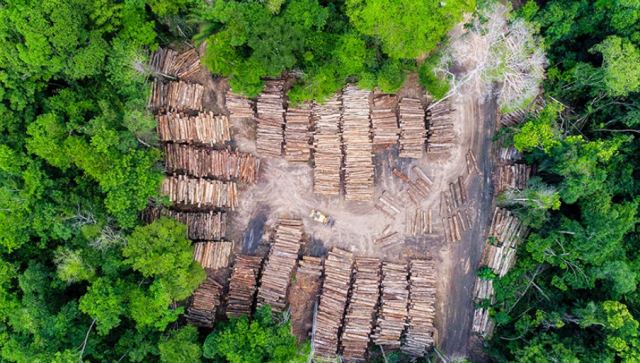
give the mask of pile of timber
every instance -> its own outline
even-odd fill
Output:
[[[425,355],[426,351],[434,346],[435,341],[437,338],[437,331],[434,326],[435,314],[436,289],[435,284],[435,267],[432,260],[412,260],[410,264],[409,291],[408,326],[405,334],[405,338],[401,348],[404,353],[417,357]]]
[[[472,325],[472,332],[476,333],[485,338],[488,338],[492,335],[495,324],[493,320],[490,316],[489,308],[481,308],[479,307],[475,309],[474,314]]]
[[[199,72],[201,68],[200,61],[200,57],[198,52],[195,48],[179,53],[171,49],[165,48],[161,48],[152,54],[150,62],[150,68],[155,72],[165,77],[174,78],[190,78]]]
[[[493,285],[493,279],[482,279],[477,276],[474,289],[474,298],[477,303],[479,303],[488,299],[492,304],[495,300],[495,291]]]
[[[238,94],[234,93],[229,89],[226,94],[225,98],[226,102],[226,107],[229,113],[229,117],[233,120],[253,119],[254,113],[252,101],[245,97]]]
[[[217,309],[220,304],[221,297],[224,287],[210,275],[208,275],[207,279],[197,288],[192,297],[191,303],[187,309],[186,318],[188,322],[200,326],[212,328]]]
[[[149,107],[156,112],[166,111],[181,112],[189,112],[202,111],[202,101],[204,93],[204,87],[199,84],[185,82],[181,81],[164,83],[160,81],[154,81],[152,87],[152,93],[149,102]]]
[[[422,103],[419,99],[403,97],[399,103],[399,110],[400,138],[399,137],[400,151],[399,156],[409,158],[421,158],[423,154],[426,134],[425,125],[425,112]]]
[[[427,147],[427,152],[431,154],[438,154],[447,153],[454,146],[457,139],[452,116],[452,112],[453,110],[449,101],[443,101],[433,106],[429,111],[429,129]]]
[[[384,262],[382,266],[382,280],[381,285],[382,293],[380,301],[381,305],[378,314],[376,327],[372,338],[375,343],[382,346],[386,349],[396,349],[400,348],[400,338],[404,330],[407,323],[408,305],[408,297],[409,293],[407,280],[408,274],[406,265]]]
[[[499,277],[503,277],[515,263],[517,245],[525,238],[527,231],[526,226],[508,210],[500,208],[496,208],[494,212],[487,243],[484,249],[481,261],[482,265],[490,267]]]
[[[313,347],[316,355],[328,358],[335,358],[339,345],[338,335],[343,323],[344,314],[348,298],[348,292],[351,281],[353,258],[352,253],[334,248],[328,254],[324,264],[324,280],[318,308],[315,319],[315,327],[313,337]]]
[[[498,193],[505,191],[509,189],[515,189],[522,190],[526,188],[531,174],[531,167],[525,164],[514,164],[512,165],[502,165],[498,168],[495,182],[497,194]]]
[[[171,174],[182,173],[199,178],[203,177],[212,178],[229,181],[234,180],[247,183],[251,183],[255,182],[258,176],[259,164],[259,159],[249,153],[245,153],[226,150],[216,150],[209,148],[201,148],[190,145],[180,144],[166,144],[165,149],[165,165],[167,173]]]
[[[402,244],[403,240],[398,232],[399,231],[392,231],[390,225],[386,225],[382,232],[379,236],[374,239],[374,245],[383,250],[388,250],[394,248],[399,245]]]
[[[374,178],[373,147],[371,139],[369,112],[369,91],[360,89],[352,85],[348,85],[344,91],[343,95],[342,138],[344,154],[345,174],[345,200],[368,201],[372,200],[374,191]]]
[[[355,259],[353,282],[350,299],[344,321],[344,327],[341,337],[341,350],[343,358],[348,361],[360,360],[364,361],[373,328],[378,300],[380,292],[379,288],[381,275],[380,265],[380,260],[373,258],[363,258]]]
[[[398,126],[397,108],[398,102],[397,96],[391,95],[379,95],[374,98],[372,102],[371,112],[371,116],[373,136],[373,143],[374,147],[387,147],[395,145],[398,141],[400,130]]]
[[[271,246],[270,251],[263,269],[261,281],[257,297],[259,306],[269,304],[274,312],[283,312],[286,305],[286,299],[292,273],[296,265],[303,234],[303,224],[301,220],[297,219],[287,219],[281,218],[278,223],[275,229],[274,241]]]
[[[212,112],[202,112],[194,116],[189,116],[177,113],[169,113],[156,116],[157,122],[157,128],[160,140],[164,142],[185,143],[194,143],[210,145],[227,143],[231,141],[231,136],[228,117],[220,115],[215,117]]]
[[[226,299],[226,313],[227,317],[245,315],[250,316],[256,289],[258,276],[262,262],[262,257],[258,256],[236,255],[234,264],[229,283],[229,290]]]
[[[314,138],[314,192],[319,194],[336,196],[340,194],[341,188],[341,174],[343,153],[341,147],[341,134],[340,130],[341,116],[341,107],[342,103],[339,94],[334,96],[323,104],[318,105],[317,110],[317,120]]]
[[[431,189],[432,182],[421,169],[414,165],[413,172],[416,176],[413,180],[397,168],[393,168],[392,171],[393,175],[403,181],[407,186],[406,192],[413,204],[417,206],[421,205],[422,200],[426,198]],[[416,174],[416,170],[420,172]]]
[[[505,147],[501,147],[498,152],[498,158],[499,162],[505,164],[509,164],[517,162],[521,160],[522,154],[512,145]]]
[[[168,196],[171,202],[185,207],[204,208],[226,208],[235,209],[238,204],[238,199],[237,184],[234,182],[225,182],[214,180],[208,180],[196,178],[190,178],[186,176],[181,175],[167,177],[163,181],[161,190],[162,194]]]
[[[400,212],[403,207],[402,201],[392,194],[385,190],[378,199],[374,205],[377,209],[381,211],[387,215],[391,217],[395,217]]]
[[[292,284],[288,297],[290,314],[290,319],[292,323],[292,331],[299,341],[307,341],[310,336],[309,334],[313,327],[313,318],[315,306],[320,292],[322,271],[322,259],[317,257],[304,256],[299,261],[296,271],[295,280]]]
[[[146,212],[145,219],[150,222],[164,216],[172,218],[186,225],[187,227],[188,238],[191,240],[206,240],[210,241],[223,239],[226,234],[227,220],[227,214],[224,212],[216,212],[212,211],[204,212],[182,212],[164,208],[149,208]]]
[[[500,115],[499,122],[504,126],[508,126],[508,127],[517,125],[523,122],[528,117],[536,117],[539,113],[545,106],[544,97],[537,97],[529,106],[523,109],[518,109],[510,113]]]
[[[304,103],[296,108],[288,108],[285,117],[284,143],[285,149],[285,159],[292,162],[307,162],[310,160],[311,148],[311,134],[310,130],[312,119],[312,103]]]
[[[285,111],[284,106],[284,80],[271,80],[265,82],[265,88],[258,98],[256,104],[257,116],[256,147],[259,154],[272,157],[280,157],[282,152],[283,137],[284,115]]]
[[[215,270],[228,267],[233,247],[233,242],[227,241],[222,241],[218,242],[198,242],[194,244],[194,260],[200,264],[203,268],[208,269]]]
[[[406,213],[405,234],[412,236],[420,236],[433,233],[433,221],[432,210],[430,209],[426,211],[420,208],[415,208],[415,210],[407,209]]]

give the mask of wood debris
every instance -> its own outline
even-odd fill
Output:
[[[316,106],[314,113],[318,115],[314,137],[314,171],[313,175],[314,181],[314,192],[319,194],[336,196],[341,194],[341,175],[343,155],[341,145],[342,143],[340,130],[341,108],[342,104],[339,93],[324,103]]]
[[[456,145],[457,137],[452,116],[453,109],[449,101],[442,101],[432,107],[429,111],[428,119],[429,121],[429,129],[427,143],[427,154],[447,154]]]
[[[531,167],[525,164],[515,164],[511,165],[501,165],[497,168],[494,182],[497,194],[510,189],[524,190],[527,186],[529,178],[531,174]]]
[[[259,155],[274,157],[279,157],[282,153],[283,140],[284,115],[285,111],[284,106],[284,80],[270,80],[265,82],[265,88],[256,101],[257,118],[256,119],[257,124],[256,137],[256,147]]]
[[[224,212],[216,212],[212,211],[202,212],[182,212],[164,208],[149,208],[144,217],[146,221],[150,222],[164,216],[172,218],[186,225],[189,240],[202,240],[211,241],[223,239],[226,235],[227,221],[227,214]]]
[[[269,304],[274,312],[283,312],[286,305],[287,294],[292,274],[296,265],[303,234],[303,224],[301,219],[287,219],[281,218],[276,226],[274,234],[274,241],[271,246],[263,271],[257,298],[258,306]]]
[[[375,245],[384,251],[384,250],[388,250],[394,248],[403,243],[403,240],[398,232],[399,231],[391,231],[391,226],[387,225],[383,230],[380,236],[376,237],[374,241],[374,245]]]
[[[422,103],[419,99],[403,97],[399,103],[399,122],[401,131],[399,140],[400,148],[399,156],[409,158],[421,158],[423,154],[424,149],[426,132],[425,127],[425,112]]]
[[[235,182],[225,182],[214,180],[208,180],[197,178],[192,178],[181,175],[168,177],[163,180],[161,190],[162,194],[168,196],[171,201],[179,206],[201,208],[229,208],[233,210],[238,206],[238,197],[237,186]]]
[[[373,136],[373,143],[374,147],[389,147],[397,144],[400,132],[400,128],[398,126],[398,119],[397,112],[398,100],[397,96],[384,94],[386,95],[380,95],[373,98],[371,110],[371,116]]]
[[[382,346],[386,349],[396,349],[400,348],[400,338],[407,324],[408,304],[408,298],[409,294],[407,276],[408,278],[407,266],[403,264],[397,264],[388,262],[384,262],[382,266],[382,274],[380,307],[377,319],[375,331],[372,337],[374,343]]]
[[[151,97],[149,101],[149,108],[155,112],[160,112],[164,111],[171,112],[194,112],[203,110],[202,103],[204,92],[204,87],[199,84],[183,82],[184,81],[170,82],[165,83],[157,80],[153,82]]]
[[[393,175],[403,181],[407,185],[406,191],[407,195],[414,205],[418,206],[421,205],[423,199],[427,197],[431,189],[431,181],[427,176],[428,183],[422,180],[421,177],[417,177],[416,180],[413,180],[407,175],[398,169],[393,167],[392,171]],[[421,173],[426,177],[422,171]]]
[[[528,117],[536,117],[545,106],[545,102],[543,97],[537,97],[529,106],[524,109],[518,109],[510,113],[506,114],[501,114],[499,117],[499,122],[501,125],[509,127],[517,125],[523,122]]]
[[[353,257],[351,253],[334,247],[328,254],[324,264],[324,280],[318,308],[315,319],[315,325],[312,344],[315,354],[321,357],[330,358],[335,358],[337,354],[339,343],[338,335],[343,323],[349,288],[351,281]]]
[[[299,261],[295,274],[295,281],[290,288],[288,300],[293,334],[297,337],[299,341],[305,341],[309,339],[311,330],[313,326],[313,315],[320,291],[321,285],[321,279],[323,268],[322,259],[318,257],[304,256]]]
[[[385,190],[378,199],[375,204],[375,207],[384,213],[391,217],[393,217],[400,213],[400,212],[403,207],[402,201],[392,194]]]
[[[372,200],[374,191],[374,178],[373,147],[371,139],[371,134],[369,112],[369,91],[360,89],[352,85],[348,85],[344,91],[342,99],[343,108],[342,125],[342,140],[344,153],[345,175],[345,200],[368,201]]]
[[[252,183],[256,181],[258,177],[259,164],[260,160],[251,154],[226,150],[216,150],[209,148],[201,148],[190,145],[178,144],[165,144],[165,166],[167,173],[171,174],[182,173],[194,177],[200,178],[204,177],[227,181],[237,181],[247,183]]]
[[[309,162],[311,153],[311,131],[310,131],[312,119],[312,104],[308,103],[304,103],[296,108],[288,108],[285,115],[285,126],[284,135],[285,159],[291,162]]]
[[[233,242],[227,241],[221,241],[217,242],[198,242],[194,244],[194,260],[200,264],[203,268],[208,269],[215,270],[228,267],[233,247]]]
[[[230,120],[235,120],[254,119],[254,110],[252,101],[245,97],[241,95],[234,93],[229,89],[225,95],[226,107],[229,113]]]
[[[434,326],[435,316],[436,289],[435,284],[435,267],[432,260],[411,260],[410,265],[409,288],[408,326],[405,334],[405,338],[401,348],[404,353],[417,357],[421,357],[425,355],[428,349],[433,347],[437,338],[437,331]]]
[[[150,68],[155,72],[165,77],[172,78],[186,79],[191,78],[201,70],[200,57],[199,52],[194,48],[189,49],[180,53],[168,48],[161,48],[152,54],[150,61]]]
[[[348,361],[364,361],[374,324],[380,290],[381,268],[381,263],[378,258],[355,258],[353,281],[350,298],[344,321],[344,326],[341,337],[341,351],[343,358]]]
[[[224,116],[216,116],[211,112],[201,112],[195,116],[190,116],[177,113],[169,113],[156,116],[158,133],[160,141],[178,143],[192,143],[210,145],[217,145],[227,143],[231,141],[231,136],[228,117]]]
[[[216,313],[221,300],[221,296],[223,292],[224,286],[214,279],[212,275],[208,274],[207,279],[197,288],[192,297],[190,305],[187,309],[186,318],[189,323],[200,326],[212,328]]]
[[[226,299],[226,314],[228,317],[245,315],[250,316],[256,291],[258,275],[260,271],[263,259],[259,256],[237,255],[234,263],[233,268],[229,282],[229,290]]]

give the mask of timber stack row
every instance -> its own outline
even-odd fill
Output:
[[[314,137],[314,171],[313,175],[314,181],[314,192],[319,194],[335,196],[340,195],[341,189],[341,176],[342,160],[343,156],[341,146],[342,142],[340,129],[341,117],[341,101],[339,93],[323,104],[319,105],[317,115],[318,117]]]
[[[258,98],[256,103],[257,117],[256,146],[258,154],[273,157],[277,157],[281,156],[283,143],[284,109],[284,80],[271,80],[265,82],[265,87],[263,92]]]
[[[233,242],[225,241],[220,241],[218,242],[198,242],[194,244],[194,260],[200,264],[205,269],[218,270],[216,269],[224,268],[228,266],[233,247]]]
[[[178,113],[169,113],[156,116],[157,122],[157,128],[160,140],[164,142],[183,143],[191,143],[209,145],[223,144],[231,141],[231,137],[228,118],[222,115],[216,116],[211,112],[201,112],[194,116],[190,116]]]
[[[229,290],[226,299],[226,313],[227,317],[245,315],[250,316],[256,291],[258,277],[261,267],[262,261],[262,257],[257,256],[237,255],[235,261],[229,282]]]
[[[193,177],[200,178],[204,177],[227,181],[237,181],[247,183],[252,183],[257,180],[260,160],[251,154],[226,150],[216,150],[209,148],[201,148],[190,145],[176,144],[167,144],[165,147],[165,166],[167,173],[171,174],[182,173]]]
[[[457,138],[452,117],[453,110],[449,101],[443,101],[433,106],[429,111],[428,119],[429,123],[429,127],[427,147],[427,153],[433,155],[444,154],[446,155],[455,145]]]
[[[149,107],[153,110],[157,112],[167,111],[171,112],[175,111],[192,112],[202,111],[203,107],[202,101],[204,93],[204,87],[199,84],[185,82],[181,81],[164,83],[156,80],[153,84]]]
[[[213,276],[209,275],[205,281],[197,288],[192,297],[190,306],[188,307],[186,317],[187,321],[195,325],[206,327],[212,327],[219,304],[220,306],[221,297],[224,288],[222,284],[215,280]]]
[[[233,210],[238,206],[238,199],[237,184],[234,182],[224,182],[216,180],[207,180],[199,178],[192,178],[182,175],[177,176],[171,176],[164,179],[161,188],[162,194],[168,196],[171,202],[183,207],[200,208],[229,208]]]
[[[374,343],[382,346],[386,349],[396,349],[400,348],[401,343],[400,339],[406,327],[408,300],[409,292],[407,278],[407,266],[403,264],[399,264],[384,262],[382,266],[382,274],[380,308],[378,313],[377,324],[373,336]]]
[[[351,280],[353,258],[351,253],[335,248],[333,248],[328,254],[324,264],[324,280],[318,308],[315,320],[315,331],[313,337],[313,345],[316,355],[327,358],[335,358],[338,352],[339,342],[338,335],[341,328],[348,297],[348,293]]]
[[[201,69],[199,52],[195,48],[179,53],[171,49],[165,48],[161,48],[152,54],[150,62],[150,68],[164,77],[171,78],[187,79],[192,77],[198,73]]]
[[[371,116],[373,136],[373,147],[379,147],[386,148],[397,144],[400,132],[398,125],[397,109],[398,101],[397,96],[391,95],[380,95],[373,98],[371,110]]]
[[[419,99],[403,97],[399,103],[399,122],[401,131],[399,140],[400,148],[399,156],[409,158],[421,158],[423,154],[426,136],[425,123],[425,112],[422,103]]]
[[[303,234],[303,225],[301,220],[297,219],[280,219],[274,234],[274,241],[271,246],[262,274],[262,278],[257,297],[259,306],[266,305],[271,305],[272,310],[276,312],[280,312],[284,311],[290,279],[297,262]]]
[[[372,200],[374,192],[374,178],[373,147],[371,139],[371,124],[369,114],[369,91],[363,90],[349,84],[344,91],[343,95],[342,140],[344,153],[345,181],[345,200],[368,201]]]
[[[373,258],[356,258],[354,268],[354,275],[349,302],[344,322],[344,327],[341,338],[341,352],[344,359],[348,361],[360,360],[364,361],[374,324],[380,290],[379,290],[381,274],[380,264],[380,260]]]
[[[285,159],[291,162],[309,162],[311,153],[311,134],[310,130],[312,121],[312,103],[305,103],[296,108],[288,108],[286,112],[285,119],[284,144],[285,154]]]
[[[222,240],[226,234],[227,220],[227,214],[224,212],[216,212],[212,211],[202,212],[185,212],[177,211],[165,208],[148,208],[145,218],[150,222],[164,216],[172,218],[186,225],[189,240],[202,241]]]
[[[433,347],[437,338],[437,331],[434,325],[435,317],[435,302],[436,298],[435,275],[435,267],[432,260],[412,260],[410,264],[409,291],[408,326],[405,335],[405,340],[400,349],[407,354],[417,357],[423,356],[427,351]]]
[[[229,113],[230,120],[237,120],[241,121],[247,119],[254,119],[254,112],[253,105],[252,101],[243,96],[234,93],[230,90],[228,90],[225,97],[226,101],[226,107]]]
[[[496,191],[498,193],[511,189],[524,190],[527,186],[529,178],[531,174],[531,167],[525,164],[514,164],[510,165],[502,165],[497,168],[497,177],[495,181]]]

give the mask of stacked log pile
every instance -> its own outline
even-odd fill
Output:
[[[493,285],[493,280],[489,279],[485,280],[477,276],[474,289],[474,297],[476,302],[481,302],[485,300],[489,300],[492,304],[495,300],[495,291]]]
[[[396,349],[400,348],[400,338],[407,324],[408,304],[408,296],[409,294],[407,276],[407,266],[403,264],[397,264],[384,262],[382,266],[382,274],[380,307],[377,319],[376,327],[372,338],[375,343],[382,346],[386,349]]]
[[[476,158],[475,155],[471,149],[469,149],[466,154],[465,157],[466,161],[467,173],[468,175],[472,175],[474,173],[478,175],[482,174],[479,169],[478,163]]]
[[[425,112],[422,104],[419,99],[403,97],[399,103],[399,110],[400,138],[399,137],[400,151],[399,156],[409,158],[421,158],[423,154],[424,149],[426,132],[425,127]]]
[[[225,241],[218,242],[198,242],[194,244],[194,260],[200,264],[203,268],[208,269],[215,270],[228,267],[233,247],[233,242]]]
[[[328,254],[324,264],[324,280],[318,308],[315,320],[315,328],[313,338],[313,346],[316,355],[327,358],[335,358],[339,345],[338,335],[343,323],[343,319],[348,298],[348,292],[351,281],[353,257],[351,253],[335,248],[333,248]]]
[[[226,299],[226,314],[228,317],[245,315],[250,316],[255,295],[258,276],[262,262],[262,257],[258,256],[236,255],[234,264],[229,283],[229,290]]]
[[[282,312],[286,305],[286,299],[291,277],[297,261],[303,234],[303,225],[301,220],[297,219],[280,219],[275,230],[274,241],[271,246],[263,271],[257,298],[259,307],[266,304],[271,305],[272,310],[276,312]]]
[[[312,118],[312,104],[305,103],[296,108],[288,108],[285,117],[285,129],[284,134],[285,156],[286,160],[293,162],[307,162],[310,160],[311,148],[311,134],[310,130]]]
[[[160,140],[164,142],[185,143],[193,143],[211,145],[227,143],[231,141],[231,137],[228,118],[225,116],[215,116],[210,112],[202,112],[194,116],[189,116],[177,113],[169,113],[156,116],[157,122],[157,128]]]
[[[513,164],[511,165],[502,165],[498,167],[495,183],[496,187],[496,192],[500,193],[509,189],[524,190],[527,186],[531,171],[531,167],[525,164]]]
[[[317,106],[317,112],[318,117],[314,137],[314,192],[319,194],[335,196],[339,195],[341,190],[341,175],[343,152],[342,154],[341,143],[340,123],[341,117],[341,104],[340,95],[336,95],[323,104]]]
[[[496,208],[494,212],[486,247],[485,247],[481,261],[482,264],[491,268],[499,277],[503,277],[513,265],[515,263],[516,249],[519,243],[525,238],[527,231],[526,226],[508,210],[500,208]]]
[[[150,62],[150,68],[154,71],[166,77],[183,79],[192,77],[199,72],[201,68],[199,54],[195,48],[179,53],[171,49],[165,48],[161,48],[152,54]]]
[[[457,138],[452,117],[452,108],[450,102],[444,101],[433,106],[429,111],[429,129],[427,145],[427,153],[432,154],[446,154],[455,144]]]
[[[521,153],[512,145],[506,147],[501,147],[498,152],[498,161],[503,164],[511,164],[520,161],[522,157]]]
[[[397,107],[398,101],[397,96],[391,95],[381,95],[374,98],[372,102],[371,112],[371,116],[373,136],[373,143],[374,147],[389,147],[397,144],[400,132],[398,125]]]
[[[369,112],[369,91],[363,90],[349,84],[344,91],[343,98],[342,135],[343,147],[345,155],[344,161],[345,167],[345,199],[356,201],[369,201],[373,198],[374,188],[374,178],[373,147],[371,139]]]
[[[252,101],[241,95],[234,93],[229,89],[226,94],[225,101],[226,99],[226,107],[229,113],[230,119],[235,120],[253,119],[254,113]]]
[[[373,258],[362,258],[356,258],[354,268],[354,276],[350,299],[344,321],[344,326],[341,337],[341,350],[343,358],[348,361],[360,360],[364,361],[373,328],[379,294],[381,272],[380,267],[380,260]]]
[[[389,192],[385,190],[378,199],[375,204],[375,207],[390,217],[394,217],[399,214],[403,206],[402,201],[393,195]]]
[[[181,206],[197,208],[229,208],[233,210],[237,207],[238,201],[237,186],[235,182],[223,182],[215,180],[208,180],[196,178],[190,178],[182,175],[166,177],[163,181],[161,190],[162,194],[168,196],[172,202]]]
[[[475,308],[474,315],[472,325],[472,332],[476,333],[485,338],[489,338],[492,334],[495,326],[495,322],[493,320],[490,316],[489,308]]]
[[[292,284],[288,299],[290,311],[290,319],[292,323],[292,331],[299,341],[306,341],[313,326],[313,315],[315,306],[320,292],[322,271],[323,269],[321,258],[308,256],[303,256],[298,265],[296,272],[295,282]]]
[[[445,238],[448,242],[459,241],[462,237],[462,233],[468,230],[471,225],[471,220],[467,206],[467,189],[464,181],[464,177],[460,176],[454,181],[449,183],[449,190],[441,192],[440,207],[440,214],[443,219]]]
[[[192,297],[191,302],[187,309],[186,320],[195,325],[212,328],[216,313],[221,300],[221,296],[224,288],[222,284],[215,280],[213,276],[208,274],[207,280],[206,280],[197,288]]]
[[[193,177],[200,178],[204,177],[227,181],[231,180],[248,183],[252,183],[256,181],[258,176],[259,163],[259,159],[251,154],[226,150],[216,150],[209,148],[201,148],[190,145],[178,144],[165,144],[165,165],[167,173],[171,174],[182,173]]]
[[[435,316],[436,287],[435,286],[435,267],[432,260],[412,260],[410,264],[409,291],[408,325],[403,343],[401,349],[406,354],[418,357],[425,355],[426,351],[434,346],[435,341],[437,338],[437,331],[434,326]]]
[[[191,240],[203,240],[207,241],[220,240],[226,235],[227,219],[227,214],[224,212],[216,212],[212,211],[204,212],[182,212],[164,208],[149,208],[146,213],[145,219],[150,222],[164,216],[172,218],[186,225],[187,227],[188,238]]]
[[[433,233],[433,219],[432,210],[430,209],[426,211],[420,208],[415,208],[414,210],[410,209],[406,209],[406,213],[405,234],[412,236],[420,236]]]
[[[406,192],[410,200],[417,206],[421,205],[422,200],[426,198],[431,189],[432,181],[418,168],[414,166],[414,173],[416,176],[413,180],[407,175],[398,169],[393,167],[392,171],[393,175],[398,178],[406,184]],[[415,173],[415,170],[419,170],[419,173]]]
[[[181,81],[164,83],[156,80],[153,84],[151,97],[149,103],[149,107],[155,111],[189,112],[202,111],[202,101],[204,93],[204,87],[199,84],[185,82]]]
[[[392,249],[403,243],[403,240],[398,232],[399,231],[391,231],[391,226],[387,225],[379,236],[374,239],[374,244],[382,250],[387,250]]]
[[[284,81],[280,80],[271,80],[265,82],[265,88],[262,94],[258,98],[256,104],[257,116],[256,147],[259,154],[272,157],[277,157],[281,156],[283,142],[284,110]]]

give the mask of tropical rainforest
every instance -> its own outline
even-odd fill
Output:
[[[292,102],[313,99],[321,101],[350,81],[390,93],[400,88],[409,73],[418,73],[420,82],[436,98],[447,97],[449,79],[435,71],[449,31],[487,1],[459,0],[212,0],[0,0],[0,362],[200,362],[283,362],[306,361],[308,345],[296,343],[284,318],[264,308],[252,319],[232,319],[208,333],[182,323],[183,302],[205,278],[204,270],[192,259],[193,249],[182,224],[163,218],[145,225],[139,215],[150,203],[167,203],[158,193],[162,175],[161,154],[155,134],[155,121],[146,108],[152,74],[148,68],[149,54],[160,46],[188,42],[208,42],[202,61],[214,75],[227,77],[233,89],[252,97],[261,91],[264,78],[291,72],[299,79],[287,95]],[[553,0],[518,3],[514,15],[533,25],[549,59],[544,84],[545,110],[529,115],[525,123],[501,132],[501,142],[513,143],[536,169],[536,177],[518,199],[505,197],[501,201],[526,221],[533,231],[519,250],[516,267],[496,283],[497,298],[491,309],[498,328],[485,347],[490,360],[523,362],[640,361],[640,292],[640,238],[638,234],[639,178],[640,84],[640,2],[633,0]]]

